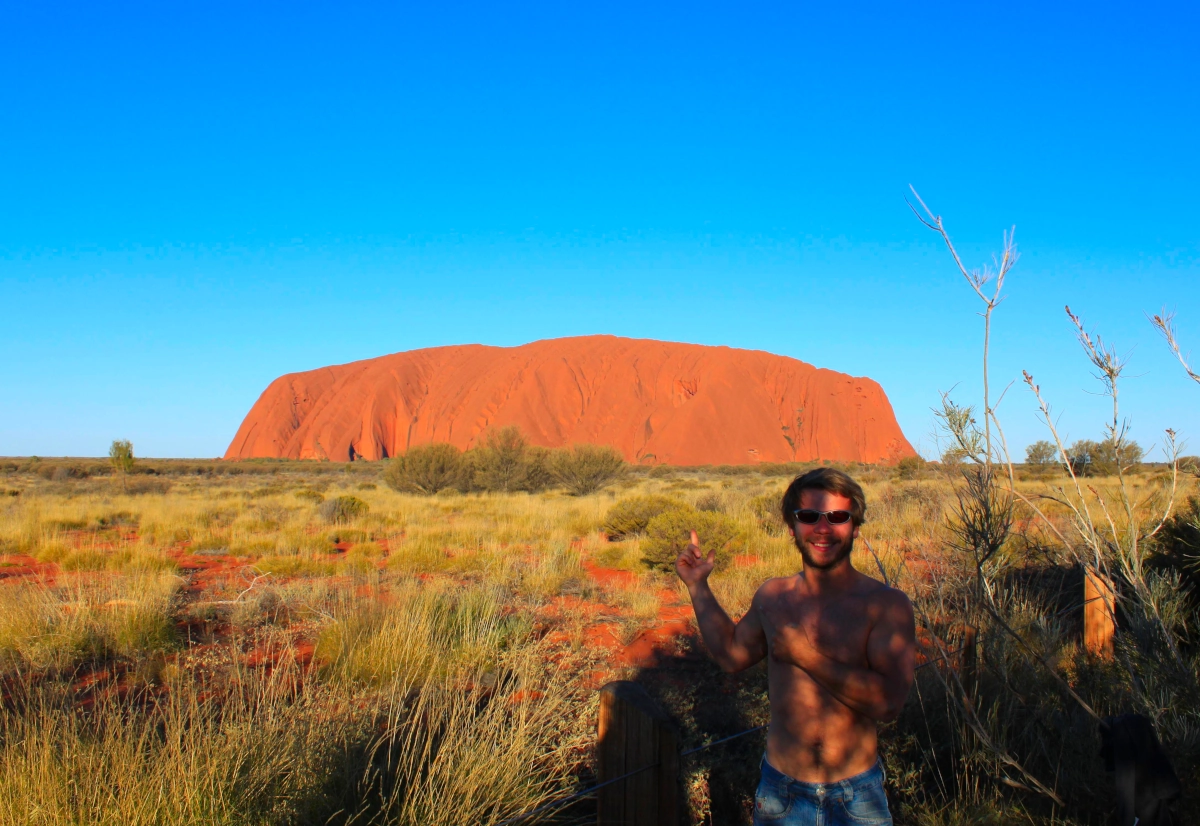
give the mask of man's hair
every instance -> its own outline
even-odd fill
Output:
[[[799,509],[802,491],[810,489],[821,490],[848,498],[851,502],[850,512],[853,525],[858,528],[865,520],[866,503],[864,492],[860,485],[844,472],[833,468],[816,468],[795,478],[784,494],[781,505],[783,519],[788,526],[794,528],[794,512]]]

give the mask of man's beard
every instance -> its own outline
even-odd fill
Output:
[[[809,549],[805,546],[799,536],[795,536],[794,541],[801,555],[805,568],[811,568],[819,570],[832,570],[849,558],[853,548],[854,536],[849,537],[842,546],[838,554],[829,562],[825,564],[818,563],[812,559]]]

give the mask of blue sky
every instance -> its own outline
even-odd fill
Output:
[[[1121,396],[1136,438],[1147,446],[1173,425],[1200,451],[1200,387],[1189,384],[1144,317],[1165,305],[1178,311],[1182,340],[1200,353],[1200,72],[1197,7],[1179,4],[920,4],[556,5],[54,4],[5,4],[0,20],[0,455],[102,455],[113,438],[129,438],[143,456],[219,456],[264,386],[279,374],[403,350],[471,341],[508,346],[548,337],[604,333],[768,350],[881,382],[909,439],[932,455],[930,409],[947,388],[965,403],[979,397],[979,306],[934,235],[914,220],[903,199],[911,182],[943,217],[969,264],[984,264],[1014,223],[1022,256],[994,321],[994,392],[1029,369],[1040,382],[1070,438],[1098,437],[1108,411],[1062,311],[1065,303],[1132,358]],[[1031,396],[1017,383],[999,409],[1014,448],[1043,437]]]

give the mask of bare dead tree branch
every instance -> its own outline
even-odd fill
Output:
[[[991,435],[994,413],[989,397],[989,355],[992,312],[1002,300],[1001,293],[1005,279],[1018,260],[1018,255],[1015,243],[1015,226],[1003,234],[1003,247],[999,258],[993,258],[994,268],[985,267],[975,270],[967,270],[945,227],[941,216],[933,213],[921,198],[914,187],[910,185],[913,196],[924,211],[924,216],[906,199],[910,208],[923,225],[939,234],[950,252],[960,273],[985,305],[983,355],[982,363],[983,383],[985,462],[989,467],[993,460]],[[994,281],[994,289],[990,297],[984,292],[984,288]]]
[[[1160,313],[1151,317],[1151,323],[1163,335],[1168,347],[1180,362],[1188,376],[1195,382],[1200,383],[1200,375],[1193,370],[1189,363],[1190,353],[1187,357],[1182,353],[1177,337],[1177,332],[1174,322],[1175,312],[1169,312],[1164,308]]]

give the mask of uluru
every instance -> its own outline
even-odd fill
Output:
[[[517,425],[532,444],[555,448],[581,442],[617,447],[629,462],[680,465],[736,464],[822,460],[888,463],[916,454],[899,427],[885,393],[878,383],[761,351],[596,335],[539,341],[516,347],[465,345],[421,349],[281,376],[269,385],[247,415],[225,454],[226,459],[263,458],[376,460],[398,455],[415,445],[442,441],[469,449],[490,429]]]

